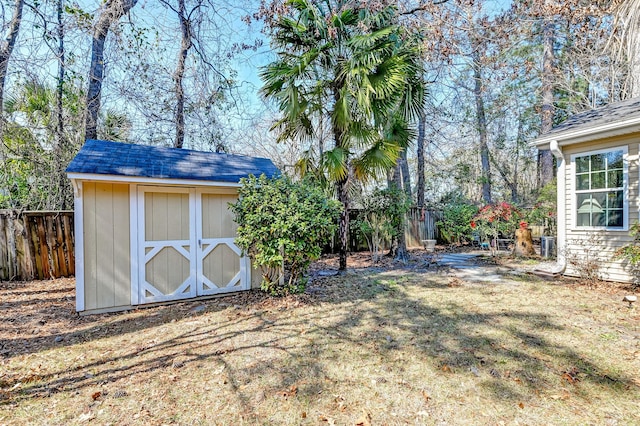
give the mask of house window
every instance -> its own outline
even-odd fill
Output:
[[[593,153],[574,157],[575,165],[576,213],[576,227],[597,227],[624,228],[625,205],[624,184],[626,171],[624,161],[626,150],[622,149],[617,149],[608,151]]]

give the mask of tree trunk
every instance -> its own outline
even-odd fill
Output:
[[[479,42],[474,37],[473,42],[473,55],[474,95],[476,107],[476,115],[477,129],[479,136],[479,145],[481,161],[481,175],[482,197],[483,201],[487,204],[492,203],[491,188],[491,178],[490,161],[488,143],[488,136],[483,93],[483,87],[481,70],[480,51],[481,47]]]
[[[339,230],[340,243],[339,256],[339,270],[342,271],[346,270],[347,265],[347,261],[349,233],[349,217],[350,201],[348,191],[348,177],[337,182],[337,193],[339,202],[343,205],[343,209],[340,215]]]
[[[64,142],[63,102],[65,71],[65,59],[64,36],[63,9],[63,0],[58,0],[57,5],[57,24],[58,50],[57,54],[58,58],[58,67],[56,109],[57,122],[56,131],[56,136],[58,148],[62,149]]]
[[[400,154],[399,158],[401,175],[402,179],[402,188],[405,193],[409,199],[412,199],[411,181],[408,163],[407,154],[407,149],[403,149]]]
[[[523,143],[526,147],[526,141],[524,141],[523,133],[523,129],[524,123],[521,116],[518,120],[518,128],[516,137],[515,152],[514,164],[512,176],[511,181],[513,183],[510,187],[511,191],[511,200],[513,204],[518,204],[520,200],[518,192],[519,172],[519,168],[520,148]]]
[[[396,240],[396,244],[391,244],[395,247],[394,260],[405,263],[408,259],[408,254],[406,245],[405,226],[405,215],[402,215],[399,221]],[[397,160],[392,183],[390,188],[395,188],[401,190],[407,194],[407,190],[404,186],[404,180],[402,172],[403,155],[400,155]],[[404,158],[406,158],[406,150],[403,150]],[[410,195],[410,188],[409,193]]]
[[[636,24],[635,30],[629,36],[631,40],[628,44],[629,69],[629,73],[631,80],[631,86],[630,97],[640,97],[640,30],[640,24]],[[640,2],[636,0],[636,11],[640,9]]]
[[[182,38],[180,50],[178,56],[178,63],[174,75],[176,98],[176,110],[175,114],[176,136],[174,143],[174,148],[182,148],[184,143],[185,125],[184,107],[185,99],[183,84],[183,80],[185,71],[185,66],[188,52],[192,45],[191,32],[191,24],[189,19],[185,14],[185,0],[178,0],[178,17],[180,21],[181,33]]]
[[[67,194],[71,193],[70,187],[70,183],[65,174],[65,169],[68,163],[65,154],[69,155],[69,151],[64,133],[64,118],[63,105],[65,70],[65,58],[63,8],[63,0],[57,0],[57,26],[58,48],[57,56],[58,58],[58,71],[56,93],[56,143],[55,147],[56,159],[56,176],[58,180],[57,190],[59,195],[59,199],[56,204],[63,210],[70,208],[69,203],[72,201],[67,199]]]
[[[6,36],[0,45],[0,115],[2,118],[0,121],[0,138],[4,129],[4,116],[3,111],[4,91],[9,61],[11,57],[19,31],[22,18],[22,13],[24,4],[24,0],[14,0],[14,6],[13,15],[8,25],[8,31]]]
[[[542,96],[541,134],[549,132],[553,128],[554,108],[554,50],[553,50],[555,35],[554,26],[552,18],[546,18],[543,27],[543,49]],[[553,156],[550,150],[540,150],[538,157],[538,188],[541,188],[553,180],[554,174],[554,161]]]
[[[336,182],[337,197],[343,208],[340,216],[339,231],[340,244],[339,255],[339,271],[345,271],[347,266],[347,260],[349,236],[349,218],[350,202],[349,189],[351,173],[348,157],[343,165],[347,168],[345,176],[338,178]],[[335,141],[335,147],[345,149],[347,145],[346,133],[343,127],[337,122],[332,119],[332,130]],[[332,85],[332,89],[334,101],[337,105],[341,100],[341,88],[344,83],[341,79],[336,79]]]
[[[530,229],[526,228],[521,228],[515,231],[515,240],[514,254],[520,256],[530,256],[535,255],[535,250],[533,245],[532,234]]]
[[[138,0],[107,0],[105,7],[101,13],[94,28],[92,44],[91,63],[88,76],[89,84],[87,95],[86,115],[85,126],[85,139],[97,139],[97,121],[101,103],[101,93],[102,83],[104,76],[104,52],[105,42],[111,25],[119,21],[121,17],[128,13]]]
[[[417,194],[417,208],[422,209],[425,203],[425,170],[424,147],[425,137],[426,115],[423,111],[420,115],[418,125],[417,148],[417,186],[416,190]]]
[[[612,39],[608,42],[615,45],[620,42],[618,48],[614,48],[617,58],[621,59],[626,57],[627,73],[626,81],[622,91],[620,89],[620,100],[631,98],[640,97],[640,0],[627,0],[625,1],[620,1],[615,11],[616,19],[612,25],[620,29],[610,36]],[[621,40],[614,40],[619,37]]]

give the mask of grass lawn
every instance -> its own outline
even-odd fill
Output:
[[[568,281],[547,282],[532,276],[511,276],[497,282],[470,282],[449,276],[450,272],[414,263],[403,269],[386,268],[352,269],[344,275],[316,277],[304,295],[274,300],[255,291],[231,297],[137,310],[123,313],[76,317],[73,302],[73,280],[0,284],[0,424],[95,424],[152,425],[159,424],[390,425],[470,424],[485,425],[640,424],[640,308],[630,309],[621,301],[626,291],[610,283],[593,289]]]

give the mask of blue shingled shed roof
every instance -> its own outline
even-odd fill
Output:
[[[237,182],[242,178],[252,174],[258,176],[264,173],[270,178],[280,173],[270,159],[172,148],[139,145],[99,140],[87,140],[76,156],[67,167],[67,173],[111,175],[152,178]]]

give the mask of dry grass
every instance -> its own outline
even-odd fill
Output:
[[[254,292],[222,299],[179,304],[116,314],[76,317],[73,311],[73,280],[0,285],[0,424],[235,424],[338,424],[342,425],[449,424],[640,424],[640,310],[630,310],[621,302],[623,291],[615,287],[588,289],[572,284],[520,278],[499,283],[471,283],[425,267],[429,262],[415,262],[406,268],[353,269],[345,275],[315,278],[305,295],[275,300]]]

